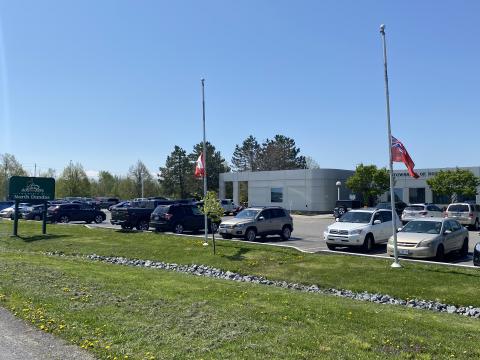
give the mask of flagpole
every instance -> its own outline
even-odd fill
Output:
[[[204,85],[205,79],[201,79],[202,91],[202,107],[203,129],[203,179],[204,201],[204,208],[205,206],[205,201],[207,193],[207,182],[206,159],[206,137],[205,114],[205,98]],[[207,214],[204,210],[204,241],[203,245],[206,246],[208,245],[208,223]]]
[[[385,35],[385,26],[383,23],[380,27],[380,32],[382,37],[383,43],[384,70],[385,80],[386,107],[387,117],[388,140],[389,156],[389,161],[390,193],[391,201],[392,217],[393,237],[394,257],[394,261],[391,266],[393,268],[400,268],[401,266],[398,259],[397,236],[396,211],[395,204],[394,189],[393,170],[392,147],[391,125],[390,116],[389,89],[388,83],[387,60],[386,40]]]

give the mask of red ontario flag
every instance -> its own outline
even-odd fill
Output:
[[[409,173],[411,177],[416,178],[420,177],[414,170],[415,165],[408,152],[402,142],[401,142],[392,135],[392,162],[403,162],[406,166]]]
[[[198,158],[196,162],[195,173],[195,177],[200,178],[204,177],[205,175],[205,163],[203,157],[203,151]]]

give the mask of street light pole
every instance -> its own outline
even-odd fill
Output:
[[[401,268],[398,258],[397,237],[397,226],[396,222],[394,188],[393,172],[392,149],[391,123],[390,118],[389,88],[388,82],[387,59],[386,41],[385,34],[385,26],[383,23],[380,27],[380,32],[382,37],[383,43],[384,72],[385,84],[386,105],[387,121],[388,137],[389,159],[390,193],[391,201],[392,217],[393,237],[394,257],[394,261],[391,266],[393,268]]]
[[[340,200],[340,188],[342,184],[340,181],[338,181],[336,182],[337,190],[337,200]]]

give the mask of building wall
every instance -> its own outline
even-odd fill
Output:
[[[426,183],[427,179],[432,177],[441,170],[453,170],[456,168],[432,168],[428,169],[416,169],[416,172],[421,176],[417,179],[410,177],[407,171],[398,170],[394,170],[395,188],[396,190],[401,189],[403,201],[408,204],[414,202],[411,196],[413,196],[414,189],[425,189],[425,202],[431,203],[434,202],[433,194],[430,188]],[[460,169],[470,170],[475,176],[480,177],[480,167],[463,167]],[[382,201],[386,201],[388,197],[388,192],[382,196]],[[435,202],[440,205],[447,205],[448,202],[442,203],[444,202]],[[480,187],[476,189],[479,194],[480,192]],[[480,200],[477,196],[477,204]]]
[[[337,199],[337,189],[336,182],[341,180],[341,199],[349,199],[349,192],[345,185],[346,179],[355,173],[349,170],[331,169],[303,169],[299,170],[270,171],[254,172],[242,172],[224,173],[220,174],[220,198],[225,198],[225,181],[233,181],[234,195],[234,201],[238,204],[238,191],[234,190],[238,187],[238,182],[243,181],[248,181],[248,192],[249,206],[269,206],[276,205],[293,210],[328,212],[332,210]],[[283,197],[281,202],[271,202],[271,191],[275,188],[281,188]]]

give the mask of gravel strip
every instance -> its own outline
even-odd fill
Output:
[[[437,312],[453,313],[469,317],[476,318],[480,318],[480,309],[472,306],[457,306],[440,302],[417,299],[412,299],[406,300],[392,297],[386,294],[363,292],[355,292],[350,290],[330,288],[323,289],[315,285],[306,285],[281,281],[269,280],[263,277],[254,275],[244,275],[229,271],[225,271],[204,265],[193,264],[189,265],[182,265],[174,263],[167,263],[159,261],[136,259],[130,259],[122,257],[111,257],[93,254],[82,257],[90,260],[119,265],[166,270],[212,278],[271,286],[305,292],[330,295],[362,301],[381,304],[394,305]],[[62,252],[50,252],[46,255],[65,256]]]

